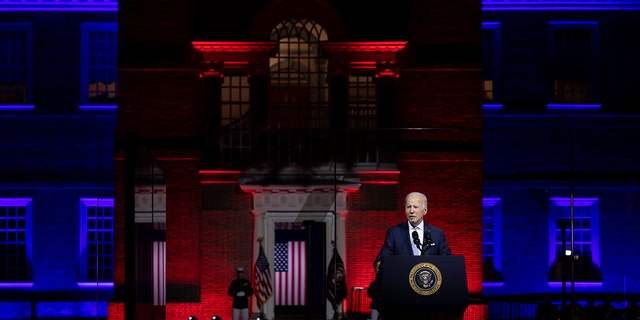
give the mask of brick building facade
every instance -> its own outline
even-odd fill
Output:
[[[276,291],[262,308],[268,318],[333,317],[325,285],[334,243],[345,265],[348,296],[337,311],[352,320],[368,316],[368,300],[358,301],[374,275],[371,264],[388,227],[405,219],[401,208],[405,194],[416,189],[429,195],[429,222],[445,230],[454,254],[465,256],[471,304],[464,319],[533,319],[538,304],[549,297],[553,304],[613,301],[616,317],[640,294],[638,270],[639,181],[638,80],[639,1],[512,1],[452,2],[402,1],[380,9],[365,1],[280,1],[192,2],[0,0],[0,145],[5,156],[0,159],[0,319],[148,319],[184,319],[190,316],[230,318],[231,299],[225,291],[239,266],[251,280],[261,238],[273,277],[282,272],[280,246],[286,234],[292,242],[308,235],[310,286],[307,308],[276,301]],[[251,299],[253,317],[261,311]]]
[[[110,318],[117,319],[117,312],[137,315],[163,314],[171,319],[218,314],[230,318],[230,299],[225,292],[237,265],[251,270],[258,254],[258,238],[263,238],[267,258],[274,265],[274,247],[282,226],[312,221],[311,229],[322,228],[320,241],[309,248],[312,261],[307,309],[276,302],[275,293],[263,309],[268,318],[310,312],[313,318],[332,318],[334,312],[325,297],[326,272],[334,243],[345,264],[347,288],[368,286],[374,276],[372,263],[382,243],[386,228],[405,220],[402,208],[405,194],[416,189],[429,196],[429,222],[446,230],[453,252],[466,258],[470,294],[479,300],[482,280],[481,239],[481,94],[476,88],[480,80],[480,4],[469,2],[432,6],[415,0],[386,9],[367,8],[364,3],[276,1],[268,4],[251,3],[215,5],[203,2],[154,4],[153,12],[142,14],[145,2],[120,3],[120,47],[118,127],[116,133],[116,211],[118,220],[116,251],[126,253],[116,258],[116,291],[130,292],[137,284],[126,282],[127,269],[137,261],[126,255],[129,241],[141,242],[126,217],[139,203],[126,192],[133,190],[141,197],[142,183],[154,180],[166,199],[166,210],[149,225],[166,243],[166,305],[133,305],[134,297],[118,294],[110,305]],[[480,317],[486,309],[476,304],[467,311]],[[336,312],[347,313],[349,300]],[[251,312],[259,311],[254,303]]]

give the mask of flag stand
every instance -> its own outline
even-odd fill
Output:
[[[269,267],[269,263],[266,257],[262,244],[264,237],[260,237],[256,240],[259,244],[259,254],[255,264],[254,273],[254,280],[256,291],[257,304],[259,309],[260,315],[256,320],[267,320],[266,316],[263,311],[263,307],[267,300],[272,296],[273,290],[271,282],[271,276]]]
[[[333,182],[334,199],[332,212],[334,217],[333,228],[334,228],[332,244],[333,248],[333,252],[328,271],[329,279],[329,290],[327,297],[331,303],[333,308],[333,320],[338,320],[337,306],[340,305],[341,313],[342,317],[339,320],[349,320],[345,316],[344,304],[341,302],[347,298],[347,292],[345,276],[344,264],[338,252],[336,244],[337,238],[337,229],[338,217],[337,219],[338,201],[337,196],[338,192],[337,161],[333,161],[333,173],[334,177]],[[335,146],[337,135],[333,134],[334,146]],[[335,157],[335,148],[333,151]]]
[[[340,256],[336,247],[335,241],[332,241],[333,249],[333,254],[329,264],[327,281],[328,283],[328,289],[327,296],[332,305],[334,313],[333,314],[333,320],[345,319],[344,316],[344,306],[342,302],[346,298],[347,294],[345,275],[344,264]],[[340,319],[338,312],[338,306],[340,306],[342,312],[342,316]]]

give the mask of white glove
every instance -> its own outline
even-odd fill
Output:
[[[236,296],[239,297],[244,297],[245,295],[244,291],[240,291],[236,293]]]

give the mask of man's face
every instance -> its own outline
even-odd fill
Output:
[[[422,199],[418,196],[411,196],[406,199],[405,208],[405,212],[408,220],[413,226],[417,226],[423,219],[427,212],[427,208],[423,206]]]

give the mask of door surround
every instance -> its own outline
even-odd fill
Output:
[[[252,214],[254,218],[254,236],[253,257],[252,261],[256,261],[259,251],[258,239],[262,237],[265,254],[269,261],[270,272],[273,280],[273,263],[275,240],[275,224],[279,222],[301,222],[305,220],[313,220],[317,222],[324,222],[326,226],[325,235],[325,250],[326,264],[323,269],[327,269],[332,252],[334,238],[336,247],[342,256],[345,268],[348,264],[345,251],[345,222],[347,215],[346,198],[348,193],[358,189],[360,184],[351,184],[338,186],[316,185],[242,185],[241,189],[245,192],[252,194],[253,202]],[[262,310],[268,318],[274,318],[274,301],[273,296],[265,302]],[[327,300],[326,307],[326,314],[328,319],[333,318],[333,308]],[[259,314],[259,310],[254,302],[252,309],[253,314]]]

